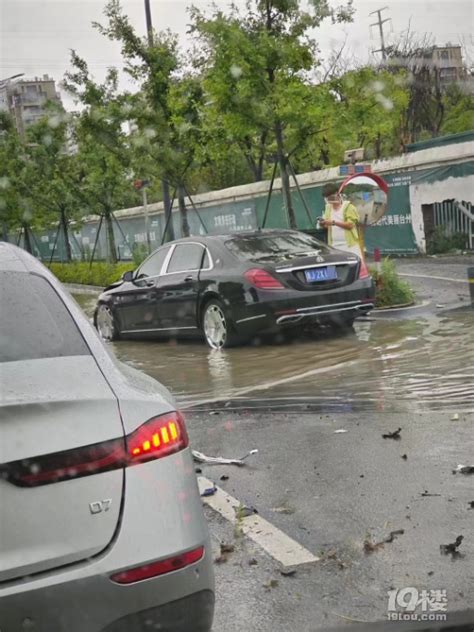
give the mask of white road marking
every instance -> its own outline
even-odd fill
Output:
[[[468,283],[467,279],[465,280],[455,279],[444,277],[435,276],[418,274],[403,273],[399,273],[399,276],[412,277],[430,279],[440,280],[443,281],[459,283]]]
[[[283,566],[295,566],[319,561],[319,559],[304,547],[257,514],[242,518],[239,522],[243,533],[263,549]],[[207,505],[233,524],[237,522],[236,510],[242,505],[238,500],[218,487],[214,495],[201,498]],[[200,494],[206,489],[214,487],[214,482],[199,475],[198,480]]]

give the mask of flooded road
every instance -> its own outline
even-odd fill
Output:
[[[269,399],[282,405],[299,400],[321,408],[341,411],[372,410],[391,412],[401,411],[422,412],[429,410],[461,412],[474,410],[473,370],[474,366],[474,310],[453,313],[448,316],[426,316],[409,320],[373,319],[357,322],[354,331],[343,335],[322,331],[308,340],[243,347],[222,351],[210,351],[204,343],[148,342],[121,341],[110,345],[118,358],[164,383],[183,406],[209,403],[233,398],[256,402]],[[90,317],[95,303],[95,297],[78,295],[77,299]]]

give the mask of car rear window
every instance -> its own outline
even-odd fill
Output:
[[[21,272],[0,272],[0,362],[7,362],[32,359],[85,355],[90,355],[90,351],[84,341],[73,319],[63,303],[50,284],[43,277]]]
[[[316,252],[320,253],[328,250],[327,246],[312,236],[301,233],[289,233],[281,234],[240,236],[227,241],[225,244],[228,250],[237,257],[242,260],[261,261],[279,261],[298,257],[309,256]]]

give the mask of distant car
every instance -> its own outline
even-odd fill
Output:
[[[127,272],[122,280],[109,287],[100,295],[95,313],[95,323],[104,340],[138,337],[204,337],[210,347],[216,349],[244,342],[257,335],[277,332],[287,328],[328,324],[350,327],[358,316],[368,313],[374,306],[374,284],[364,263],[357,256],[332,249],[308,234],[287,230],[264,230],[236,234],[186,238],[159,247],[135,272]]]
[[[168,391],[156,381],[113,359],[82,312],[49,271],[31,256],[10,244],[0,244],[0,632],[31,630],[42,632],[111,632],[153,629],[194,632],[210,630],[213,618],[214,588],[211,549],[184,422]]]

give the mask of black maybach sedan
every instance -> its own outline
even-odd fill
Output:
[[[165,244],[152,253],[136,271],[125,273],[121,281],[110,286],[100,295],[95,313],[95,324],[104,339],[111,340],[122,338],[169,338],[204,337],[210,347],[217,349],[239,344],[261,335],[276,333],[284,329],[333,325],[339,327],[351,327],[357,316],[365,314],[374,307],[375,288],[364,262],[354,255],[333,249],[308,234],[289,230],[262,230],[235,234],[192,237]]]

